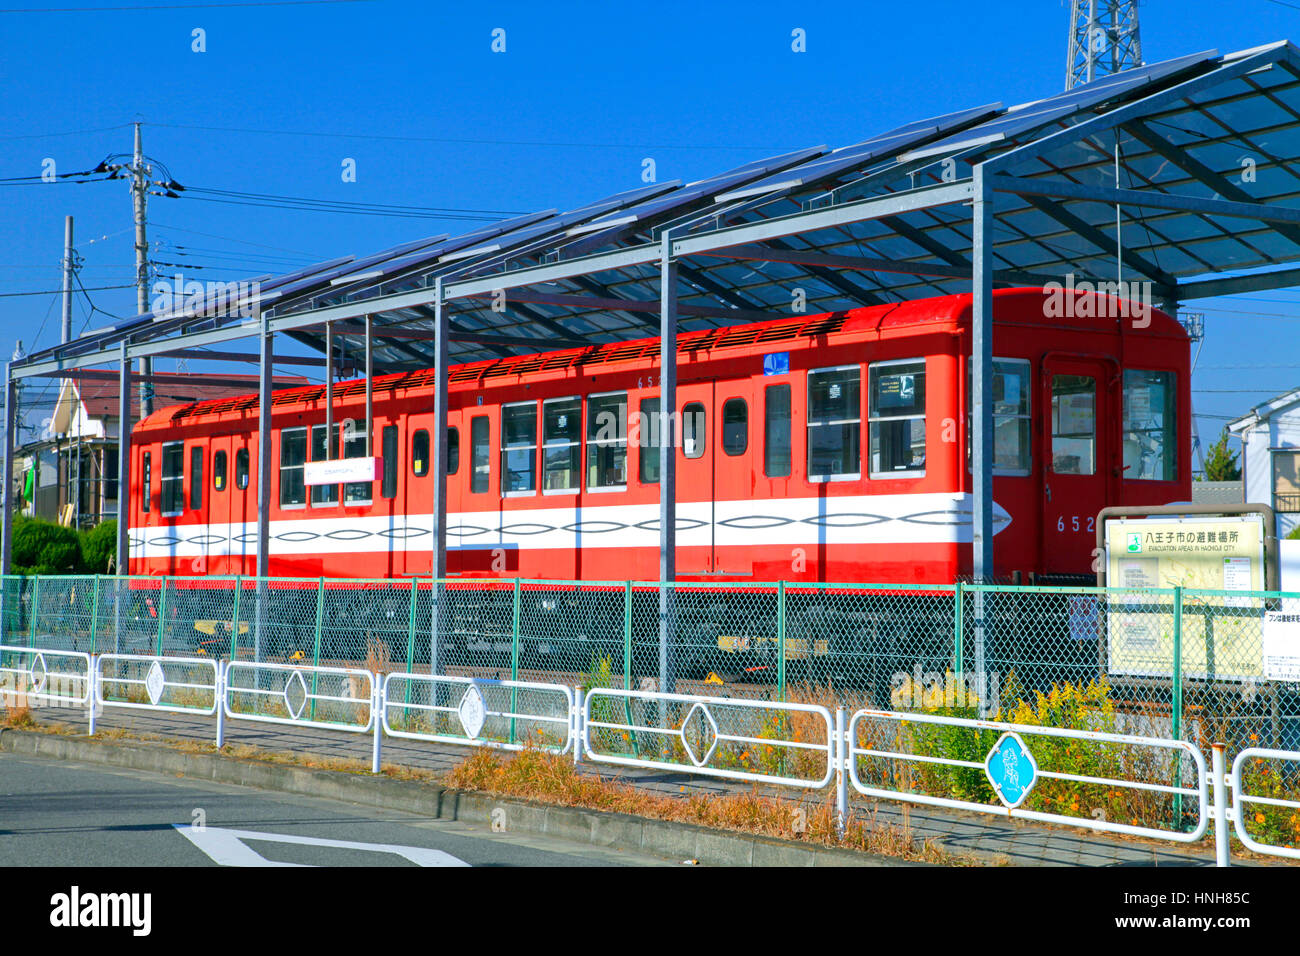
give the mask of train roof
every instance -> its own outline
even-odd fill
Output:
[[[805,316],[783,317],[769,321],[678,333],[678,350],[681,355],[808,340],[832,334],[907,334],[908,330],[938,330],[970,327],[972,296],[968,293]],[[660,339],[652,337],[450,366],[449,387],[478,384],[510,376],[657,360]],[[995,324],[1043,324],[1096,332],[1098,319],[1093,316],[1103,301],[1108,315],[1130,314],[1131,304],[1110,295],[1097,295],[1087,290],[1017,288],[994,290]],[[259,406],[257,393],[162,408],[137,424],[136,428],[150,428],[203,417],[253,411]],[[375,376],[371,391],[377,395],[435,385],[433,368]],[[276,390],[273,394],[272,410],[324,400],[324,384]],[[1187,340],[1181,325],[1164,313],[1152,308],[1150,324],[1143,334]],[[334,397],[339,403],[365,394],[365,379],[360,378],[334,384]],[[1077,305],[1049,318],[1046,311],[1051,295],[1073,299]],[[1076,307],[1087,300],[1093,308]]]

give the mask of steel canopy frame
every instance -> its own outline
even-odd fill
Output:
[[[697,195],[617,231],[616,247],[558,259],[603,233],[568,213],[553,233],[544,232],[547,214],[524,217],[518,249],[487,242],[478,256],[453,253],[405,280],[424,284],[386,292],[397,280],[385,275],[370,298],[360,298],[367,273],[348,272],[347,262],[373,265],[375,258],[334,260],[295,273],[297,283],[326,282],[325,292],[307,292],[307,306],[295,312],[296,292],[249,319],[197,316],[139,321],[9,364],[7,398],[19,379],[167,354],[256,335],[265,399],[275,333],[317,337],[324,328],[387,317],[390,324],[373,326],[377,365],[403,368],[422,359],[437,370],[433,575],[445,577],[447,368],[452,341],[497,354],[597,339],[565,319],[616,314],[629,318],[612,335],[658,333],[663,365],[661,455],[660,577],[667,582],[675,573],[675,493],[671,427],[675,396],[676,333],[679,321],[750,321],[776,305],[753,291],[802,285],[824,290],[817,303],[837,309],[881,294],[838,278],[840,272],[872,275],[882,291],[902,299],[917,291],[967,286],[972,291],[972,578],[992,580],[992,290],[995,283],[1043,284],[1119,258],[1154,282],[1164,302],[1295,285],[1300,269],[1273,267],[1300,263],[1300,209],[1279,203],[1300,196],[1300,187],[1262,201],[1240,189],[1224,189],[1223,175],[1189,153],[1198,143],[1170,144],[1147,126],[1162,111],[1206,117],[1201,100],[1217,88],[1239,83],[1238,101],[1267,101],[1300,124],[1300,111],[1281,96],[1300,89],[1300,55],[1285,42],[1197,64],[1193,77],[1186,70],[1068,114],[1043,106],[1043,126],[994,138],[934,130],[891,163],[875,159],[848,181],[812,179],[802,194],[792,186],[735,200],[751,181],[795,182],[798,164],[783,178],[753,163],[754,174],[710,200]],[[1263,231],[1226,232],[1233,238],[1249,236],[1262,271],[1224,278],[1204,278],[1239,266],[1211,258],[1209,270],[1149,262],[1135,241],[1126,247],[1106,230],[1119,228],[1119,210],[1138,210],[1195,220],[1259,223]],[[1142,189],[1098,184],[1095,136],[1126,134],[1141,127],[1153,156],[1179,150],[1186,161],[1168,165],[1206,196],[1166,190],[1171,180],[1144,175]],[[122,442],[119,559],[125,567],[128,458]],[[517,323],[477,308],[478,299],[507,295]],[[4,489],[3,568],[8,569],[12,480]],[[269,519],[261,507],[258,524],[258,570],[266,565]],[[1023,265],[1008,251],[1021,242],[1037,248],[1042,264]],[[1089,162],[1064,167],[1051,158],[1081,143]],[[661,594],[660,619],[665,648],[673,627],[671,601]],[[587,221],[615,225],[638,220],[635,202],[621,219],[607,211]],[[325,304],[331,270],[352,300]],[[726,270],[743,261],[761,279],[744,286]],[[1097,225],[1075,210],[1099,205],[1117,217]],[[1052,221],[1052,234],[1016,222],[1032,212]],[[1057,233],[1076,239],[1092,252],[1061,252]],[[263,449],[270,422],[265,400],[259,414],[259,447]],[[1196,243],[1194,239],[1147,243],[1152,252]],[[664,187],[644,203],[667,204],[677,187]],[[456,304],[476,323],[477,329],[451,321]],[[884,284],[881,275],[918,278],[922,284]],[[671,688],[672,662],[664,649],[662,681]],[[259,499],[268,495],[267,465],[260,465]],[[952,153],[923,147],[935,139],[952,142]],[[1273,68],[1285,74],[1272,88],[1260,84]],[[764,217],[767,208],[797,205],[795,212]],[[774,279],[761,271],[765,263],[790,271]],[[438,621],[436,600],[432,634],[436,662]],[[814,165],[834,155],[805,151]],[[971,111],[976,130],[990,111]],[[806,249],[783,242],[799,236]],[[431,338],[433,355],[418,346]],[[409,358],[391,358],[400,347]]]

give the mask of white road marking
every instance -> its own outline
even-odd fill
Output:
[[[174,824],[175,829],[219,865],[249,867],[303,866],[308,865],[269,860],[251,848],[245,841],[258,841],[355,850],[397,855],[421,867],[468,867],[468,863],[440,850],[418,847],[335,840],[206,826],[199,828],[187,825]]]

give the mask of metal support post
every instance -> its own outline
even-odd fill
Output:
[[[1172,690],[1171,713],[1171,739],[1182,740],[1182,634],[1181,630],[1182,606],[1182,586],[1174,586],[1173,630]],[[1173,807],[1174,811],[1173,825],[1177,828],[1181,828],[1182,811],[1182,794],[1178,793],[1174,795]],[[1177,751],[1175,759],[1174,786],[1180,786],[1182,773],[1182,751]]]
[[[259,309],[261,323],[259,357],[258,467],[257,504],[257,546],[256,560],[257,592],[254,629],[254,660],[261,662],[263,654],[263,627],[266,611],[267,586],[266,579],[269,575],[270,507],[270,492],[272,473],[272,452],[271,445],[272,415],[273,334],[270,330],[268,319]]]
[[[158,625],[156,654],[161,656],[163,652],[163,645],[165,633],[165,622],[168,578],[165,575],[161,580],[159,591],[158,610]]]
[[[381,769],[383,717],[384,709],[384,693],[382,679],[382,675],[376,673],[372,675],[373,682],[372,703],[373,741],[371,774],[381,774]]]
[[[1212,743],[1211,765],[1216,861],[1216,867],[1230,867],[1230,840],[1229,823],[1231,812],[1226,803],[1225,768],[1225,745],[1221,743]]]
[[[10,602],[16,603],[17,594],[11,597],[9,576],[11,572],[13,533],[14,494],[13,479],[14,445],[17,421],[17,387],[10,374],[10,367],[7,363],[4,402],[4,427],[2,461],[0,468],[3,478],[2,494],[0,494],[0,578],[0,641],[9,641],[10,624],[9,619],[14,610]]]
[[[520,640],[521,582],[517,576],[514,581],[513,596],[512,621],[511,681],[519,681]],[[510,694],[510,708],[511,712],[509,742],[514,745],[516,738],[516,719],[513,715],[518,711],[517,702],[518,688],[512,687]]]
[[[777,582],[777,668],[778,700],[785,702],[786,674],[786,612],[787,606],[786,599],[785,582],[782,580]]]
[[[835,739],[832,749],[836,770],[837,837],[843,838],[845,832],[848,814],[848,762],[850,758],[845,725],[845,710],[838,706],[835,713]]]
[[[675,614],[676,594],[671,585],[675,581],[676,511],[676,434],[675,422],[677,367],[677,289],[678,267],[672,256],[671,236],[666,230],[662,237],[660,264],[660,464],[659,497],[660,508],[659,603],[659,656],[660,692],[669,694],[675,691],[675,654],[669,650],[675,638]],[[668,706],[661,707],[660,721],[666,726]]]
[[[971,425],[972,429],[972,580],[977,584],[991,583],[994,575],[992,462],[993,458],[993,367],[992,362],[994,323],[992,294],[993,193],[986,182],[982,167],[976,166],[974,172],[974,193],[972,207],[972,330],[970,363],[972,375]],[[985,656],[985,592],[979,588],[975,593],[974,621],[974,664],[980,689],[980,715],[986,717],[993,713]]]
[[[88,736],[94,737],[96,731],[96,716],[97,694],[99,683],[99,676],[100,659],[92,654],[90,658],[88,677]]]
[[[226,686],[228,662],[218,659],[215,691],[216,699],[216,747],[219,751],[225,744],[225,708]]]
[[[435,389],[433,407],[435,430],[433,445],[433,462],[432,549],[431,572],[432,576],[430,636],[430,673],[434,675],[442,674],[442,640],[443,608],[445,596],[443,582],[446,576],[447,438],[448,392],[448,319],[443,298],[442,280],[439,276],[435,281]]]
[[[575,689],[574,705],[570,715],[570,732],[572,743],[572,750],[574,766],[580,765],[584,742],[585,724],[583,718],[585,702],[585,691],[579,687]]]

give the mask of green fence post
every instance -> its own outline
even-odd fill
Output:
[[[786,603],[785,582],[782,580],[777,582],[777,668],[778,700],[785,702],[786,669]]]
[[[31,607],[31,615],[29,623],[29,647],[35,648],[36,644],[36,637],[37,621],[39,613],[39,604],[40,576],[38,575],[33,578],[33,587]]]
[[[313,668],[319,667],[324,598],[324,577],[319,577],[318,586],[313,646]],[[312,698],[309,719],[315,720],[315,697],[318,686],[318,673],[313,669],[311,692]]]
[[[408,620],[408,636],[406,660],[408,673],[413,672],[413,661],[418,592],[418,578],[413,577],[411,581],[411,593]],[[407,681],[408,704],[409,698],[410,681]]]
[[[157,642],[156,654],[161,655],[164,636],[165,625],[166,603],[167,586],[169,578],[164,576],[159,590],[158,615],[159,620]]]
[[[1178,741],[1182,740],[1182,668],[1181,664],[1182,650],[1182,586],[1174,586],[1172,671],[1171,734],[1173,740]],[[1174,797],[1173,824],[1176,829],[1181,829],[1182,817],[1182,794],[1176,793]],[[1181,752],[1176,752],[1174,782],[1175,786],[1181,786]]]
[[[624,679],[624,691],[630,690],[631,686],[632,654],[632,581],[626,581],[624,587],[624,661],[623,665]],[[627,725],[632,726],[631,699],[625,696],[624,700],[625,718]],[[639,758],[640,754],[638,740],[635,731],[630,731],[631,742],[635,756]]]
[[[232,613],[231,640],[229,659],[233,661],[235,659],[239,632],[239,607],[242,588],[240,575],[236,575],[234,581],[234,591]]]
[[[521,580],[517,576],[514,580],[512,617],[511,681],[518,681],[520,641]],[[509,742],[513,745],[516,740],[516,719],[513,715],[517,710],[517,702],[518,688],[511,687],[510,708],[512,715],[510,721]]]
[[[954,664],[955,674],[954,679],[955,685],[964,687],[964,585],[959,581],[955,583],[953,620],[954,624]],[[963,694],[963,700],[968,695]]]
[[[100,577],[97,573],[93,578],[91,616],[89,637],[90,647],[89,653],[94,656],[96,645],[97,623],[100,581]]]

